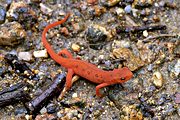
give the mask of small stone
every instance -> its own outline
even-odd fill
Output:
[[[143,35],[144,37],[148,37],[148,31],[146,29],[144,32],[143,30]]]
[[[131,13],[132,9],[131,5],[127,5],[124,9],[125,12],[127,13]]]
[[[166,6],[165,5],[165,0],[164,2],[163,0],[159,2],[159,6],[162,7]]]
[[[159,22],[160,20],[160,18],[156,15],[154,15],[153,18],[154,22]]]
[[[98,0],[86,0],[88,4],[95,4],[97,1]]]
[[[21,108],[19,108],[15,109],[15,113],[13,114],[18,115],[27,113],[27,110],[23,107]]]
[[[27,115],[29,114],[25,115],[26,120],[32,120],[32,115]]]
[[[70,119],[74,118],[73,117],[73,113],[71,112],[67,113],[66,116]]]
[[[68,36],[69,35],[69,31],[68,31],[67,27],[63,27],[61,30],[61,34],[62,33],[66,36]]]
[[[71,47],[74,52],[79,52],[80,50],[80,46],[77,44],[73,43]]]
[[[153,73],[153,79],[152,77],[153,81],[153,84],[157,87],[159,88],[162,87],[163,83],[163,79],[162,74],[158,71],[157,71]]]
[[[39,70],[33,70],[34,73],[37,74],[39,73]]]
[[[14,0],[0,0],[0,6],[3,6],[5,10],[7,10],[9,6],[12,2]]]
[[[177,76],[178,76],[180,72],[180,58],[175,65],[173,70],[172,70],[176,77]]]
[[[75,98],[77,98],[77,93],[73,93],[72,97]]]
[[[36,58],[41,58],[42,57],[47,58],[48,56],[47,50],[38,50],[40,51],[35,51],[33,52],[33,56]]]
[[[18,23],[22,23],[20,24],[24,27],[22,28],[28,29],[32,29],[33,25],[34,26],[37,21],[37,18],[39,17],[37,17],[35,12],[26,2],[22,1],[13,1],[10,6],[9,11],[8,9],[7,14],[6,16],[9,21],[17,21]]]
[[[5,21],[6,11],[4,7],[0,5],[0,24],[1,24]]]
[[[60,118],[64,115],[60,112],[62,111],[58,111],[57,113],[57,117]]]
[[[136,70],[141,67],[145,64],[141,59],[134,55],[132,51],[126,48],[116,48],[118,49],[114,49],[112,54],[117,58],[124,59],[125,61],[123,63],[124,66],[126,66],[132,71]]]
[[[106,8],[98,6],[94,6],[95,14],[95,16],[99,16],[104,13],[106,12]]]
[[[116,40],[115,39],[112,45],[112,48],[130,48],[130,42],[126,40],[120,40],[122,41]]]
[[[53,11],[53,10],[46,6],[45,4],[41,3],[40,4],[40,10],[45,14],[51,15]]]
[[[101,0],[101,3],[106,6],[110,7],[114,6],[120,2],[122,0]]]
[[[116,9],[116,11],[117,15],[121,15],[125,13],[125,11],[121,8],[120,8]]]
[[[40,111],[41,114],[47,113],[47,110],[44,106]]]
[[[90,44],[90,48],[97,50],[103,49],[102,48],[104,44],[104,40],[105,41],[111,38],[112,36],[110,32],[106,30],[106,28],[102,26],[95,24],[96,25],[92,25],[89,27],[88,28],[86,32],[86,36],[87,40]]]
[[[47,113],[50,114],[57,112],[56,111],[56,105],[54,104],[50,104],[45,108],[47,109]]]
[[[13,46],[18,44],[22,42],[23,38],[24,40],[26,36],[26,33],[24,29],[22,28],[21,24],[20,24],[17,22],[7,22],[9,23],[5,23],[0,26],[0,45],[6,45]]]
[[[19,52],[18,54],[18,58],[21,60],[28,61],[32,61],[32,54],[29,52]]]
[[[180,93],[176,93],[175,96],[175,100],[174,100],[176,104],[180,104]]]
[[[152,6],[152,5],[154,1],[155,0],[134,0],[133,5],[132,3],[133,7],[137,8],[141,8],[145,7]]]

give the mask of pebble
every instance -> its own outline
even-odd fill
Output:
[[[34,26],[36,22],[38,17],[36,15],[35,11],[33,10],[32,9],[26,2],[22,1],[17,1],[19,2],[13,1],[10,6],[9,10],[7,12],[6,18],[10,21],[17,21],[24,27],[22,28],[28,29],[32,29],[32,26]]]
[[[178,60],[174,67],[173,72],[175,75],[176,76],[178,76],[180,72],[180,59],[178,59]]]
[[[121,15],[124,14],[124,10],[121,8],[117,8],[116,11],[117,15]]]
[[[47,110],[44,106],[40,111],[41,114],[47,113]]]
[[[131,50],[130,50],[126,48],[116,48],[118,49],[114,49],[112,53],[114,57],[115,55],[116,58],[120,58],[125,60],[125,62],[123,62],[123,65],[126,66],[132,71],[136,70],[143,66],[144,66],[144,62],[139,58],[134,55]]]
[[[163,83],[163,79],[162,74],[158,71],[157,71],[153,73],[153,78],[152,76],[153,82],[153,84],[157,87],[159,88],[162,87]]]
[[[95,14],[95,16],[99,16],[104,13],[106,12],[106,8],[98,6],[94,6]]]
[[[69,35],[69,31],[68,31],[67,27],[63,27],[61,30],[61,34],[62,33],[66,36],[68,36]]]
[[[131,5],[127,5],[124,9],[125,13],[131,13],[132,9]]]
[[[74,118],[73,117],[73,113],[71,112],[67,113],[66,116],[70,119]]]
[[[4,7],[0,5],[0,24],[4,23],[6,14],[6,11]]]
[[[148,37],[148,31],[146,29],[144,32],[143,30],[143,35],[144,37]]]
[[[44,114],[42,115],[37,115],[35,119],[36,120],[56,120],[56,117],[52,114]]]
[[[51,114],[56,112],[56,105],[54,104],[50,104],[45,108],[47,109],[47,113]]]
[[[160,7],[164,7],[165,5],[165,1],[160,1],[159,4]]]
[[[133,7],[137,8],[141,8],[151,6],[153,4],[154,0],[134,0],[133,5]]]
[[[57,117],[60,118],[63,116],[62,112],[60,111],[57,112]]]
[[[26,61],[32,61],[32,54],[29,52],[19,52],[18,55],[18,59]]]
[[[106,41],[106,40],[111,38],[112,37],[110,33],[107,31],[105,27],[95,24],[96,25],[92,25],[89,27],[88,28],[86,32],[86,37],[88,42],[89,40],[90,48],[97,50],[102,49],[104,41]]]
[[[32,120],[32,115],[27,115],[29,114],[25,115],[26,120]]]
[[[37,58],[43,58],[41,57],[46,58],[48,57],[47,49],[46,51],[46,49],[44,50],[34,51],[33,54],[34,57]]]
[[[15,113],[14,114],[16,115],[23,114],[27,113],[27,110],[23,107],[21,108],[19,108],[15,109]]]
[[[80,46],[77,44],[73,43],[71,47],[74,52],[79,52],[80,50]]]
[[[51,15],[53,11],[53,10],[45,5],[46,4],[40,3],[40,10],[45,14]]]
[[[73,93],[72,98],[77,98],[78,94],[77,96],[77,93]]]
[[[0,6],[3,6],[5,10],[7,10],[9,6],[12,2],[14,0],[0,0]]]
[[[112,48],[121,48],[119,47],[124,48],[130,48],[130,42],[126,40],[120,40],[122,41],[117,40],[114,40],[112,46]]]
[[[86,0],[88,4],[95,4],[97,1],[98,0]]]
[[[155,22],[159,22],[160,20],[160,18],[156,15],[153,16],[153,21]]]
[[[101,0],[101,3],[106,6],[110,7],[114,6],[120,2],[122,0]]]
[[[26,34],[27,35],[25,31],[22,27],[21,24],[20,24],[17,22],[7,22],[9,23],[5,23],[0,26],[0,45],[6,45],[13,46],[18,44],[22,42],[22,40],[26,38]]]
[[[176,104],[180,104],[180,93],[176,93],[175,96],[175,100],[174,100]]]

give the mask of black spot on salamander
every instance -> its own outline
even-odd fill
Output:
[[[111,77],[114,77],[112,76],[114,75],[110,74]]]
[[[98,74],[95,74],[95,77],[98,77]]]

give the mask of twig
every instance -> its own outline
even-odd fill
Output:
[[[151,31],[158,30],[162,30],[166,29],[166,26],[164,25],[156,25],[148,26],[150,25],[146,26],[148,25],[144,26],[139,26],[127,27],[123,28],[125,27],[119,27],[121,26],[116,27],[116,31],[118,34],[121,33],[125,33],[134,32],[132,33],[136,32],[145,31],[143,30]]]
[[[21,82],[22,83],[18,83],[6,89],[4,89],[1,91],[0,92],[0,107],[5,107],[3,106],[11,105],[20,101],[28,101],[30,98],[28,91],[25,91],[24,88],[29,86],[28,85],[28,84]]]
[[[143,42],[148,42],[152,39],[154,39],[164,37],[171,37],[180,36],[180,34],[158,34],[160,35],[150,36],[148,37],[143,40]]]
[[[37,112],[45,105],[55,96],[60,93],[61,93],[62,89],[64,88],[65,82],[65,73],[63,73],[55,77],[54,82],[50,85],[48,89],[47,89],[40,95],[31,101],[25,104],[26,106],[30,111],[31,112]]]

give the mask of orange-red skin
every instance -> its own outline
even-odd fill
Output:
[[[68,71],[66,79],[66,90],[70,89],[72,85],[72,78],[73,74],[76,74],[90,81],[98,84],[96,87],[96,95],[100,97],[103,96],[99,93],[99,89],[113,84],[123,83],[127,81],[133,77],[133,73],[126,67],[115,69],[112,71],[105,71],[96,67],[96,66],[92,64],[82,60],[78,59],[74,59],[72,55],[69,51],[65,49],[61,50],[58,54],[54,52],[54,51],[51,46],[47,41],[46,38],[46,34],[49,29],[54,27],[63,23],[67,20],[70,15],[71,14],[67,14],[63,20],[55,22],[51,24],[47,25],[43,31],[42,36],[42,41],[44,46],[47,50],[47,51],[53,60],[60,64],[67,69],[68,69]],[[61,55],[65,55],[67,56],[66,58]]]

